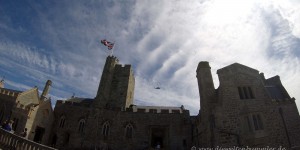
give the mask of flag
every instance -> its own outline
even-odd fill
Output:
[[[103,39],[102,41],[101,39],[101,43],[105,46],[110,50],[114,47],[114,43],[110,42],[105,39]]]
[[[110,50],[114,47],[114,43],[109,43],[107,47],[108,47],[109,51]]]

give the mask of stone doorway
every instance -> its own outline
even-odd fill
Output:
[[[33,141],[38,142],[36,143],[41,143],[42,141],[43,136],[45,132],[45,128],[44,128],[37,126],[35,131],[35,135]]]
[[[156,127],[151,127],[150,130],[151,138],[150,136],[151,143],[151,147],[156,149],[157,145],[159,145],[161,149],[168,149],[168,132],[167,127],[163,127],[155,126]]]

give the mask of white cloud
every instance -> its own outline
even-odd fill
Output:
[[[37,18],[33,19],[34,34],[39,38],[39,45],[44,45],[44,48],[35,48],[31,45],[21,41],[16,42],[10,41],[0,43],[0,54],[10,60],[6,62],[0,59],[0,64],[8,67],[17,66],[19,70],[24,71],[26,77],[45,81],[49,78],[53,79],[54,88],[52,93],[58,97],[66,97],[74,92],[83,97],[95,97],[105,59],[109,53],[99,42],[103,37],[116,42],[114,54],[119,58],[121,63],[132,64],[136,75],[136,86],[135,97],[138,103],[156,105],[184,105],[194,114],[198,114],[199,104],[199,96],[196,76],[196,68],[199,61],[209,61],[211,66],[215,84],[218,88],[218,82],[216,70],[236,62],[243,64],[263,72],[268,77],[280,75],[283,83],[293,97],[300,98],[299,92],[300,88],[298,84],[300,79],[299,60],[299,54],[297,50],[299,46],[300,28],[300,3],[295,0],[262,1],[256,0],[243,1],[239,0],[203,0],[201,1],[155,1],[132,1],[128,2],[110,1],[106,3],[93,1],[87,2],[62,2],[48,9],[44,10],[41,4],[34,3],[30,5],[35,11]],[[161,90],[155,90],[154,85],[160,82]],[[10,28],[6,23],[1,23],[0,28]],[[15,33],[19,31],[9,31]]]

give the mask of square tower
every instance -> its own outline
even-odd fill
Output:
[[[98,90],[97,95],[94,102],[94,106],[100,108],[126,108],[130,106],[133,102],[134,89],[135,85],[135,81],[132,68],[131,65],[127,65],[123,66],[117,62],[119,62],[119,60],[114,56],[108,56],[102,73],[101,79]]]

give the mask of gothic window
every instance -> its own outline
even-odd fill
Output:
[[[238,87],[238,91],[240,99],[254,99],[255,98],[253,93],[251,87]]]
[[[102,135],[107,136],[108,136],[109,132],[110,126],[108,121],[107,121],[103,124],[102,129]]]
[[[83,133],[85,125],[85,120],[83,119],[82,118],[79,122],[78,131],[79,133]]]
[[[60,119],[59,127],[62,128],[64,128],[66,118],[65,120],[65,116],[62,116]]]
[[[131,139],[133,135],[133,126],[130,124],[128,124],[125,129],[125,134],[126,138],[130,138]]]

